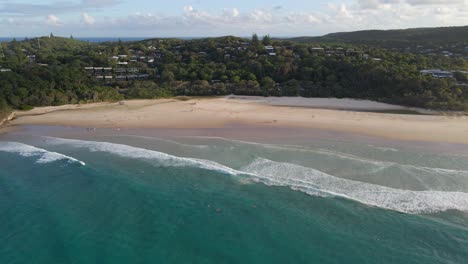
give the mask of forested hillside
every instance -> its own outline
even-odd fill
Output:
[[[300,37],[287,39],[294,42],[307,43],[340,42],[352,43],[371,44],[383,44],[388,41],[390,45],[397,43],[402,44],[411,44],[415,43],[422,44],[434,44],[445,45],[451,43],[463,43],[467,44],[468,40],[468,26],[464,26],[460,27],[451,27],[429,28],[400,29],[398,30],[367,30],[351,32],[345,32],[333,33],[318,37]]]
[[[0,108],[27,109],[34,106],[70,104],[129,98],[153,98],[180,95],[224,95],[229,94],[275,96],[338,97],[362,98],[422,107],[459,110],[467,108],[468,89],[465,72],[468,68],[468,62],[464,56],[448,56],[441,54],[423,54],[402,52],[370,45],[321,43],[297,43],[286,40],[273,40],[268,37],[260,38],[255,35],[250,39],[228,37],[192,40],[168,39],[153,39],[135,42],[91,43],[53,36],[1,43],[0,56]],[[429,75],[422,75],[420,70],[436,68],[453,71],[453,78],[435,78]]]
[[[368,30],[349,32],[332,33],[319,37],[300,37],[287,39],[290,41],[298,43],[345,43],[376,46],[390,49],[393,48],[402,49],[419,47],[432,48],[441,48],[462,51],[468,44],[468,25],[461,27],[420,28],[389,30]],[[459,46],[459,49],[453,46]]]

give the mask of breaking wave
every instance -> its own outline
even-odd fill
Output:
[[[423,173],[429,176],[429,175],[436,176],[442,174],[446,176],[464,177],[468,178],[468,170],[458,170],[442,168],[412,165],[408,164],[403,164],[389,161],[385,161],[363,158],[350,154],[331,150],[316,148],[318,149],[292,145],[287,145],[265,144],[253,142],[230,139],[219,137],[197,136],[191,136],[191,138],[198,138],[215,139],[229,142],[239,144],[253,145],[269,149],[299,152],[310,153],[326,156],[333,158],[361,163],[369,166],[366,172],[369,173],[376,173],[383,170],[393,168],[397,168],[407,172],[414,172]],[[395,149],[377,147],[370,145],[371,146],[378,149],[386,149],[383,151],[399,151]]]
[[[57,161],[62,160],[66,160],[70,162],[76,162],[83,166],[87,165],[83,162],[74,158],[60,153],[49,151],[29,145],[23,143],[15,142],[0,142],[0,151],[5,152],[18,154],[24,157],[37,157],[36,163],[48,163]]]
[[[449,210],[468,211],[468,193],[425,190],[427,191],[417,191],[398,189],[336,177],[314,169],[289,163],[277,162],[261,158],[257,158],[250,164],[238,170],[229,167],[209,160],[179,157],[156,151],[119,144],[104,142],[87,141],[55,138],[48,138],[47,143],[57,145],[64,145],[86,149],[92,152],[104,152],[127,158],[150,161],[159,166],[194,167],[221,172],[226,174],[240,176],[268,185],[283,186],[306,193],[310,195],[323,197],[336,196],[347,198],[369,205],[402,212],[415,214],[424,213],[432,213]]]
[[[311,195],[326,196],[330,195],[343,197],[358,201],[362,203],[387,209],[408,213],[433,213],[453,209],[463,211],[468,211],[468,193],[458,192],[428,191],[415,191],[398,189],[372,184],[349,180],[333,176],[314,169],[288,163],[276,162],[259,158],[241,170],[251,174],[262,176],[260,181],[272,185],[287,186],[297,190],[302,191]]]
[[[152,161],[157,162],[157,165],[162,166],[172,166],[176,167],[193,166],[199,167],[204,169],[213,170],[228,174],[237,175],[239,172],[231,168],[209,160],[179,157],[171,155],[166,153],[120,144],[104,142],[88,141],[70,139],[52,138],[47,138],[47,143],[55,145],[66,145],[86,149],[92,152],[104,152],[113,154],[121,157]]]

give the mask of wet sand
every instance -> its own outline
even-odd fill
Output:
[[[233,127],[253,127],[250,133],[256,130],[261,131],[266,135],[271,131],[285,131],[283,135],[288,136],[288,131],[293,131],[298,129],[302,131],[327,131],[323,133],[349,133],[357,136],[408,141],[419,141],[439,143],[455,143],[468,144],[468,118],[464,116],[424,115],[407,115],[365,112],[361,111],[374,111],[403,110],[408,108],[363,100],[335,99],[277,98],[245,97],[217,97],[215,98],[196,98],[188,100],[169,99],[151,100],[134,100],[121,103],[101,103],[78,106],[74,105],[36,108],[27,112],[18,112],[15,120],[11,121],[9,125],[38,125],[69,126],[87,128],[135,129],[143,128],[162,129],[219,129]],[[341,110],[325,109],[319,109],[326,106]]]

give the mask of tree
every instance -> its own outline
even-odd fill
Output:
[[[467,82],[468,80],[468,79],[467,75],[461,72],[454,72],[454,78],[459,82]]]
[[[270,45],[271,45],[271,39],[269,35],[265,35],[263,38],[263,43],[265,46]]]
[[[255,46],[259,46],[260,43],[258,35],[255,33],[252,35],[252,45]]]
[[[268,77],[264,77],[261,82],[262,87],[267,90],[270,90],[274,88],[276,84],[276,83],[272,78]]]
[[[9,110],[9,106],[6,101],[5,98],[1,97],[0,98],[0,119],[3,113],[4,114]]]
[[[173,81],[175,80],[175,76],[173,72],[168,70],[164,70],[161,74],[161,77],[162,81],[167,82]]]

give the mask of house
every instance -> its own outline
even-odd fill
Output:
[[[118,65],[128,65],[128,62],[118,62]]]
[[[312,49],[311,47],[311,52],[316,53],[323,52],[326,50],[324,48],[318,47],[313,47]]]
[[[274,47],[269,45],[270,46],[265,46],[265,48],[268,54],[269,53],[274,53],[275,51]]]
[[[28,55],[27,57],[31,63],[36,61],[36,55]]]
[[[422,70],[419,72],[423,75],[430,75],[435,78],[453,78],[453,72],[449,71],[443,71],[439,69],[430,69],[428,70]]]
[[[141,74],[136,77],[140,79],[145,79],[149,77],[149,74]]]
[[[452,53],[448,51],[443,51],[441,52],[442,54],[443,55],[447,57],[452,55]]]
[[[120,58],[117,56],[113,56],[109,58],[112,60],[117,60]]]
[[[346,51],[346,56],[358,56],[360,54],[359,51],[353,50],[355,49],[348,48]]]

